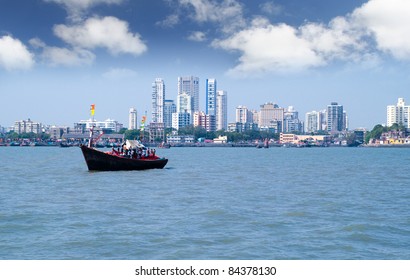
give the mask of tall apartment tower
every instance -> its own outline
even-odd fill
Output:
[[[228,116],[227,107],[227,92],[222,90],[216,92],[216,130],[224,130],[226,131],[228,127],[228,119],[227,114]]]
[[[164,111],[165,89],[165,84],[162,78],[156,78],[154,82],[152,84],[152,120],[150,120],[154,123],[164,123]]]
[[[216,115],[216,99],[217,87],[217,83],[215,79],[207,79],[206,82],[206,114],[211,115]]]
[[[199,77],[189,76],[187,77],[178,77],[178,95],[185,93],[192,97],[192,111],[194,112],[198,112],[199,110]]]
[[[327,131],[330,132],[338,132],[342,131],[346,129],[345,124],[345,116],[347,115],[344,115],[343,106],[338,104],[337,102],[332,102],[331,104],[327,106]]]
[[[184,92],[183,93],[177,95],[177,108],[176,112],[172,114],[172,127],[178,130],[180,128],[192,124],[193,119],[192,104],[192,97],[188,94]]]
[[[129,130],[133,130],[137,129],[137,110],[134,108],[130,108],[129,113],[129,123],[128,128]]]
[[[398,101],[397,105],[391,105],[387,106],[387,126],[391,126],[396,123],[397,124],[401,124],[406,128],[410,128],[410,123],[409,119],[410,115],[410,106],[406,106],[404,98],[399,98]]]
[[[306,133],[309,133],[316,132],[322,129],[322,114],[319,112],[314,111],[306,113],[305,130]]]
[[[258,122],[259,127],[264,127],[268,128],[273,126],[271,125],[276,125],[280,131],[281,133],[283,130],[284,112],[284,108],[280,108],[277,104],[271,103],[264,103],[266,104],[260,106],[259,124]]]
[[[176,106],[173,100],[164,100],[164,126],[165,128],[169,128],[172,127],[172,114],[177,112]]]
[[[236,117],[235,121],[238,123],[245,123],[249,122],[249,112],[246,106],[239,105],[236,109]]]

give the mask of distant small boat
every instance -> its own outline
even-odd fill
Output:
[[[168,143],[163,142],[159,144],[158,147],[159,148],[163,148],[168,149],[172,146]]]
[[[147,157],[143,156],[139,158],[134,154],[134,156],[128,155],[122,155],[110,152],[105,152],[84,145],[80,146],[89,171],[109,171],[132,170],[163,169],[169,160],[165,158],[160,158],[154,155],[151,155]]]
[[[269,148],[269,141],[267,137],[264,142],[264,148]]]

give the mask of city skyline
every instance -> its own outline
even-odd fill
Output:
[[[68,0],[43,0],[20,3],[9,0],[0,0],[0,94],[1,98],[0,125],[6,127],[13,125],[14,121],[28,118],[52,125],[71,125],[75,121],[89,117],[89,104],[97,104],[96,114],[100,119],[111,118],[127,125],[129,108],[134,107],[140,114],[151,109],[152,80],[160,76],[167,85],[167,99],[177,99],[177,77],[199,76],[200,111],[206,111],[206,79],[214,78],[229,95],[228,122],[235,121],[235,106],[244,105],[253,110],[267,102],[273,102],[283,107],[292,106],[303,116],[308,112],[322,110],[333,101],[342,104],[349,115],[350,128],[364,127],[371,130],[375,124],[386,124],[386,106],[394,103],[399,96],[409,101],[410,31],[407,27],[410,22],[410,2],[403,0],[354,0],[340,1],[260,0],[252,1],[230,0],[157,0],[153,1],[99,0],[80,1]]]

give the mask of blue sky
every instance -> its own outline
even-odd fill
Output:
[[[137,107],[140,119],[143,112],[150,112],[151,83],[158,77],[165,79],[167,99],[176,99],[178,76],[194,75],[200,78],[200,108],[205,110],[205,79],[216,77],[219,89],[228,91],[229,122],[234,121],[235,107],[245,105],[250,109],[257,109],[266,102],[274,102],[283,107],[294,106],[303,120],[305,112],[324,109],[333,100],[343,105],[349,116],[350,128],[365,127],[370,129],[376,124],[386,122],[386,106],[397,102],[400,96],[410,103],[410,0],[258,0],[254,1],[234,0],[82,0],[36,0],[26,1],[0,0],[0,126],[8,127],[18,120],[30,118],[43,124],[72,126],[75,122],[89,117],[89,104],[96,103],[96,119],[114,118],[127,126],[129,107]]]

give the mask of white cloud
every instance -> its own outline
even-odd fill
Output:
[[[210,22],[216,23],[220,25],[221,30],[226,33],[232,32],[236,30],[241,27],[244,27],[246,23],[243,17],[243,7],[238,1],[234,0],[224,0],[220,1],[208,0],[179,0],[180,4],[184,7],[193,8],[194,12],[191,14],[191,18],[197,22],[201,23]]]
[[[140,35],[137,33],[134,34],[129,31],[129,27],[127,22],[118,19],[112,16],[101,18],[95,17],[88,19],[84,22],[79,23],[72,25],[64,25],[62,24],[54,26],[54,31],[55,35],[67,43],[76,48],[86,49],[105,48],[112,54],[116,55],[118,54],[125,53],[135,55],[139,55],[143,53],[148,49],[144,42],[140,39]]]
[[[212,45],[229,51],[238,51],[242,54],[239,59],[240,64],[230,71],[233,74],[245,75],[249,73],[257,74],[267,72],[299,71],[299,70],[324,64],[324,60],[312,50],[308,41],[298,37],[297,30],[287,24],[273,25],[260,18],[253,21],[252,25],[248,28],[239,32],[224,40],[215,40]]]
[[[355,59],[362,55],[361,52],[365,50],[366,42],[362,40],[364,35],[359,31],[352,27],[351,23],[347,17],[335,17],[326,27],[324,24],[316,23],[308,23],[300,27],[300,36],[309,43],[312,50],[327,60],[337,59],[342,60],[351,59]]]
[[[195,31],[197,32],[193,32],[188,36],[188,40],[190,40],[196,42],[201,42],[206,41],[206,35],[205,33],[200,31]]]
[[[277,15],[281,14],[283,10],[282,6],[281,6],[277,4],[273,1],[268,1],[270,2],[266,2],[260,5],[260,8],[264,13],[272,15]]]
[[[34,38],[29,41],[31,45],[35,48],[42,49],[41,57],[44,62],[52,66],[60,66],[58,65],[67,66],[74,66],[91,65],[95,59],[95,55],[91,52],[87,50],[78,48],[71,49],[65,48],[47,46],[45,43],[38,38]]]
[[[409,60],[410,58],[410,1],[406,0],[371,0],[354,11],[352,15],[355,24],[368,31],[375,39],[378,49],[394,56],[395,58]]]
[[[165,20],[157,22],[156,25],[162,27],[167,28],[171,28],[178,24],[180,21],[179,16],[176,14],[172,14],[168,16],[167,16]]]
[[[9,71],[16,70],[26,70],[31,68],[35,63],[34,56],[20,40],[15,39],[8,35],[0,37],[0,67],[2,67]]]
[[[308,22],[298,27],[290,26],[284,23],[280,24],[272,24],[266,19],[260,17],[253,20],[252,24],[235,33],[232,33],[225,38],[213,40],[212,46],[229,51],[236,51],[240,54],[238,65],[231,69],[230,73],[243,75],[268,72],[297,71],[325,65],[334,61],[342,61],[358,63],[366,65],[377,65],[380,61],[380,52],[387,53],[400,60],[410,60],[410,4],[408,0],[370,0],[366,3],[349,14],[332,19],[328,24]]]
[[[45,60],[53,66],[63,65],[64,66],[73,66],[90,65],[95,60],[95,56],[92,52],[82,49],[77,49],[71,50],[66,48],[50,47],[46,47],[44,50],[42,55]]]
[[[65,7],[69,15],[69,18],[75,21],[79,21],[87,10],[95,6],[102,4],[120,4],[125,1],[123,0],[43,0],[46,2],[53,2],[61,5]]]

